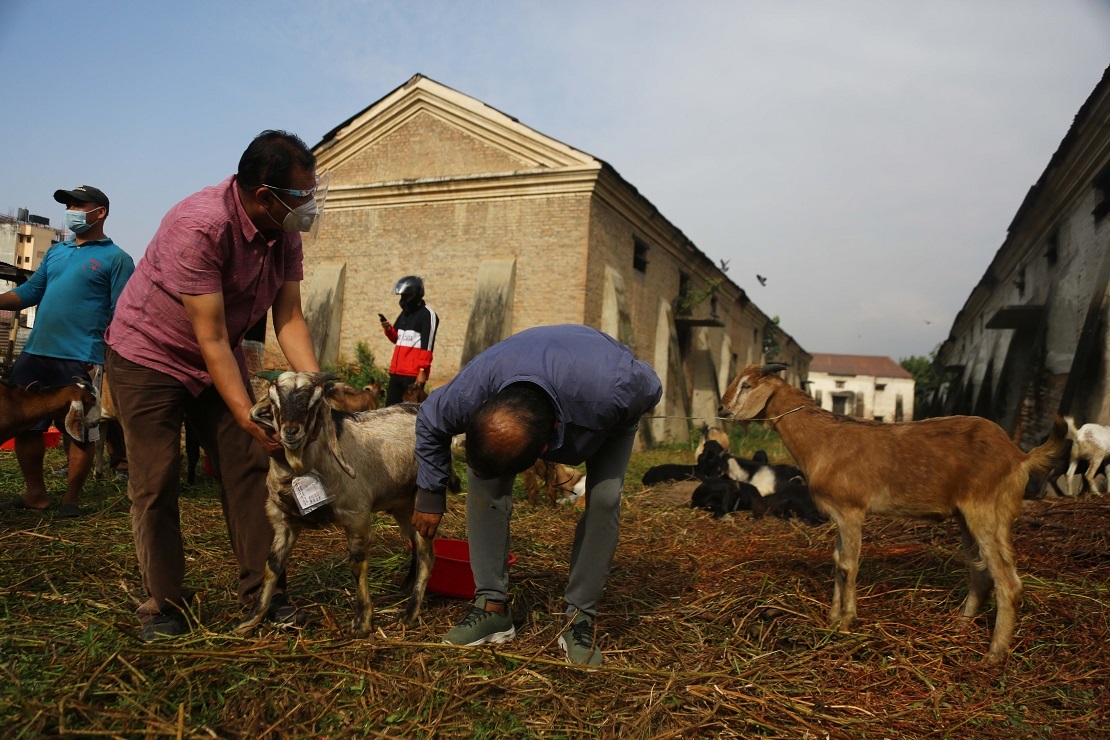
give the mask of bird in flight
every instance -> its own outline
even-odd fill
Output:
[[[767,281],[767,278],[757,274],[756,277],[759,282],[761,286],[765,286]]]

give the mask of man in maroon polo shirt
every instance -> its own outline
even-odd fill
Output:
[[[218,475],[225,518],[239,568],[238,599],[249,606],[261,581],[274,533],[264,511],[268,454],[280,450],[279,442],[248,419],[253,402],[242,345],[244,334],[270,311],[278,343],[294,371],[320,370],[301,307],[302,251],[300,231],[309,231],[317,217],[317,179],[313,154],[297,136],[279,131],[265,131],[253,140],[240,159],[237,174],[178,203],[168,212],[118,302],[108,333],[107,375],[124,430],[129,457],[132,528],[147,601],[139,607],[143,640],[156,640],[188,632],[186,613],[191,594],[184,586],[185,564],[178,505],[180,481],[180,433],[187,416]],[[298,623],[303,616],[284,597],[284,576],[269,617],[276,623]]]

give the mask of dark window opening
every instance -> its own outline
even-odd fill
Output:
[[[875,391],[881,391],[885,390],[887,384],[879,383],[875,386]]]
[[[1055,230],[1048,238],[1046,246],[1045,258],[1050,266],[1056,265],[1058,261],[1059,239],[1059,231]]]
[[[635,270],[641,273],[645,273],[649,262],[647,255],[649,248],[647,244],[638,239],[634,239],[634,247],[633,266]]]
[[[1014,285],[1018,292],[1019,299],[1024,296],[1026,284],[1026,270],[1024,265],[1019,265],[1017,271],[1014,281]]]
[[[1092,212],[1096,222],[1100,220],[1110,212],[1110,166],[1106,166],[1094,180],[1093,184],[1096,190],[1096,205]]]

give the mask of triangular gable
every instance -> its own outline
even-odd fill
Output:
[[[406,179],[406,160],[424,159],[420,177],[437,176],[426,170],[431,157],[423,156],[428,148],[460,152],[474,163],[460,171],[444,172],[437,175],[473,174],[474,168],[485,167],[484,172],[558,168],[601,167],[599,160],[542,134],[477,100],[420,75],[416,75],[403,85],[328,133],[314,149],[321,170],[366,170],[372,182],[375,172],[383,173],[394,167],[397,175],[388,179]],[[374,158],[383,161],[389,149],[395,149],[398,161],[389,167],[375,166]],[[407,147],[390,146],[403,141]]]

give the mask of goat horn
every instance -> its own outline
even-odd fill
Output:
[[[787,364],[777,363],[770,363],[761,367],[760,372],[763,375],[778,373],[788,368]]]

